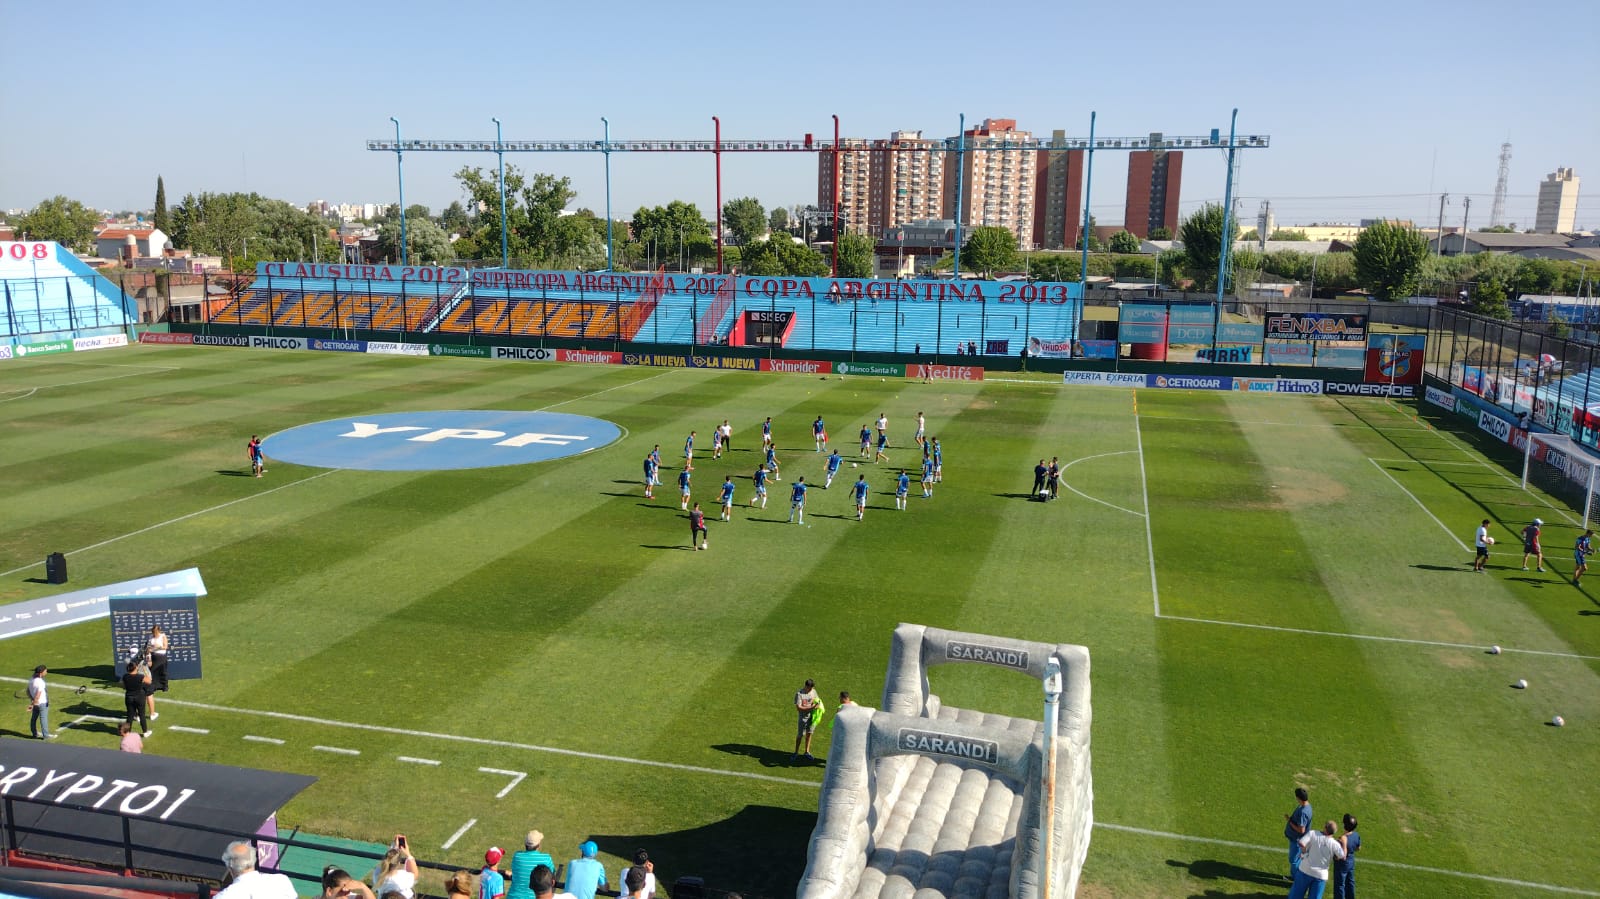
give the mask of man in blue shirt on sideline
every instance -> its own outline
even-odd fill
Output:
[[[1294,792],[1298,804],[1294,811],[1284,816],[1286,823],[1283,833],[1289,844],[1289,879],[1292,881],[1299,866],[1301,852],[1300,839],[1309,831],[1313,818],[1313,812],[1308,792],[1304,787],[1297,787]]]

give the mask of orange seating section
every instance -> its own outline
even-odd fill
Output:
[[[299,327],[365,329],[381,331],[413,331],[424,326],[435,309],[435,296],[402,297],[396,294],[359,294],[318,291],[275,291],[266,296],[264,291],[248,290],[212,317],[214,322]],[[462,301],[441,320],[437,329],[444,332],[580,338],[621,336],[630,341],[645,323],[640,304],[511,298]]]

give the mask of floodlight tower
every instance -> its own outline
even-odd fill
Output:
[[[1508,141],[1502,144],[1499,159],[1498,176],[1491,211],[1490,227],[1497,227],[1504,224],[1505,202],[1507,192],[1509,172],[1509,164],[1512,153],[1512,144]]]

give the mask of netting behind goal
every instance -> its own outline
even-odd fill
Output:
[[[1531,484],[1549,495],[1565,501],[1589,522],[1600,524],[1600,505],[1595,492],[1600,488],[1600,459],[1569,437],[1563,435],[1532,433],[1525,448],[1522,479],[1522,487],[1526,490]]]

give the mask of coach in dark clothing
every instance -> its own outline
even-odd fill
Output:
[[[127,671],[121,680],[125,693],[125,720],[131,725],[135,717],[139,719],[142,736],[149,736],[149,732],[146,707],[147,698],[150,694],[152,679],[148,668],[140,661],[130,662]]]
[[[1031,496],[1038,497],[1044,489],[1048,472],[1048,468],[1045,463],[1045,460],[1041,458],[1036,466],[1034,470],[1034,481]]]

